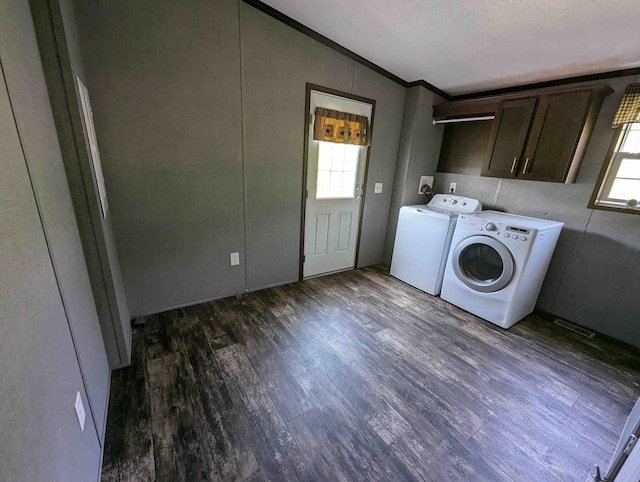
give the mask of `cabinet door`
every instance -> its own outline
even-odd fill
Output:
[[[585,123],[592,94],[589,90],[565,93],[551,94],[541,96],[539,104],[526,148],[524,162],[519,173],[522,179],[563,182],[571,164]]]
[[[515,177],[522,165],[522,154],[536,104],[538,98],[527,98],[502,102],[498,108],[492,129],[489,145],[482,172],[482,176],[505,177]]]

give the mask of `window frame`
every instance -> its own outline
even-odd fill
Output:
[[[623,159],[622,155],[618,157],[629,123],[616,128],[604,162],[594,187],[594,189],[587,207],[593,209],[640,215],[640,204],[635,208],[629,208],[622,205],[616,205],[615,201],[604,200],[600,200],[602,193],[610,191],[612,185],[616,177],[613,173],[617,173]]]

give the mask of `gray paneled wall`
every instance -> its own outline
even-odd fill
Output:
[[[242,58],[242,88],[244,155],[246,253],[246,289],[250,291],[298,279],[302,180],[306,81],[351,92],[354,65],[353,61],[244,3],[240,3],[240,18]]]
[[[406,93],[406,89],[356,63],[354,78],[354,93],[377,100],[375,115],[367,185],[366,187],[367,197],[364,210],[360,245],[359,266],[366,266],[382,262],[396,166]],[[374,195],[374,186],[376,182],[383,182],[383,193]]]
[[[110,371],[79,235],[50,106],[32,20],[27,2],[17,2],[14,7],[2,10],[4,21],[3,28],[7,35],[0,44],[0,56],[16,122],[40,211],[55,271],[83,373],[89,398],[88,415],[94,419],[100,436],[105,422]]]
[[[386,264],[390,264],[392,255],[400,207],[407,205],[423,204],[427,201],[425,196],[418,194],[418,188],[420,177],[424,175],[434,176],[436,172],[439,154],[444,130],[442,126],[433,125],[432,108],[434,103],[444,102],[440,97],[420,86],[416,86],[407,90],[401,136],[390,212],[383,258]]]
[[[637,288],[640,281],[640,216],[636,215],[587,209],[587,204],[613,135],[610,124],[626,85],[634,81],[633,77],[603,80],[616,91],[606,98],[589,145],[576,184],[566,184],[486,178],[478,176],[438,173],[436,179],[436,190],[444,193],[450,181],[456,181],[458,194],[480,199],[487,210],[493,208],[508,212],[563,221],[565,225],[540,294],[537,307],[640,347],[640,299],[637,295]]]
[[[309,82],[376,99],[376,116],[363,223],[359,265],[382,262],[406,89],[237,0],[177,2],[163,1],[114,2],[94,0],[76,2],[79,24],[83,27],[80,37],[92,100],[127,298],[133,316],[161,311],[169,308],[297,280],[298,272],[303,159],[305,83]],[[229,253],[239,251],[241,266],[230,267]],[[373,194],[374,182],[384,182],[383,194]]]
[[[106,416],[110,372],[99,322],[65,172],[36,39],[34,27],[27,0],[21,1],[1,10],[2,28],[5,34],[0,43],[0,56],[12,108],[36,198],[63,303],[73,339],[89,400],[86,413],[96,424],[98,435],[101,439]]]
[[[72,208],[41,67],[28,2],[0,1],[0,201],[0,368],[0,481],[79,481],[96,480],[99,476],[101,448],[94,419],[99,425],[105,409],[108,374],[108,367]],[[73,408],[78,391],[81,395],[87,414],[84,432],[80,430]]]
[[[145,0],[133,2],[79,2],[79,24],[85,27],[84,58],[113,220],[114,230],[129,307],[133,315],[156,312],[175,306],[244,291],[244,243],[241,97],[237,2],[228,1],[196,1],[184,2]],[[241,252],[241,266],[230,267],[229,252]]]

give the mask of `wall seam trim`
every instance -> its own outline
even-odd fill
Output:
[[[569,262],[565,263],[565,266],[560,279],[558,286],[562,286],[564,284],[567,272],[569,267],[572,263],[579,245],[586,234],[589,225],[594,211],[595,210],[591,209],[588,219],[584,227],[574,245],[569,258]],[[554,295],[551,305],[553,311],[556,311],[555,305],[558,297],[558,293],[559,289],[557,289]]]
[[[495,196],[493,201],[493,205],[492,207],[493,209],[497,209],[498,201],[502,186],[503,180],[501,177],[498,182],[498,186],[497,187]]]
[[[242,181],[243,219],[243,243],[244,257],[243,261],[244,273],[244,292],[248,292],[247,268],[248,264],[247,259],[247,191],[245,170],[246,166],[246,151],[244,129],[245,131],[244,108],[243,98],[244,94],[242,43],[242,29],[241,24],[242,20],[240,0],[237,0],[238,16],[238,36],[239,58],[240,94],[240,118],[241,130],[240,134],[241,138],[242,177]]]

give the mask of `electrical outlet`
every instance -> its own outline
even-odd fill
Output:
[[[240,264],[239,255],[238,251],[233,253],[230,253],[230,262],[231,266],[235,266]]]
[[[86,415],[81,396],[78,390],[76,397],[75,404],[74,406],[76,414],[81,430],[81,431],[85,431],[84,430]]]
[[[431,188],[433,188],[434,178],[434,176],[421,176],[418,188],[418,194],[423,194],[422,189],[423,185],[427,185]]]
[[[383,183],[375,183],[374,188],[374,193],[378,194],[383,192]]]
[[[451,182],[449,188],[449,192],[450,194],[454,194],[456,191],[457,187],[457,183],[455,182]]]

